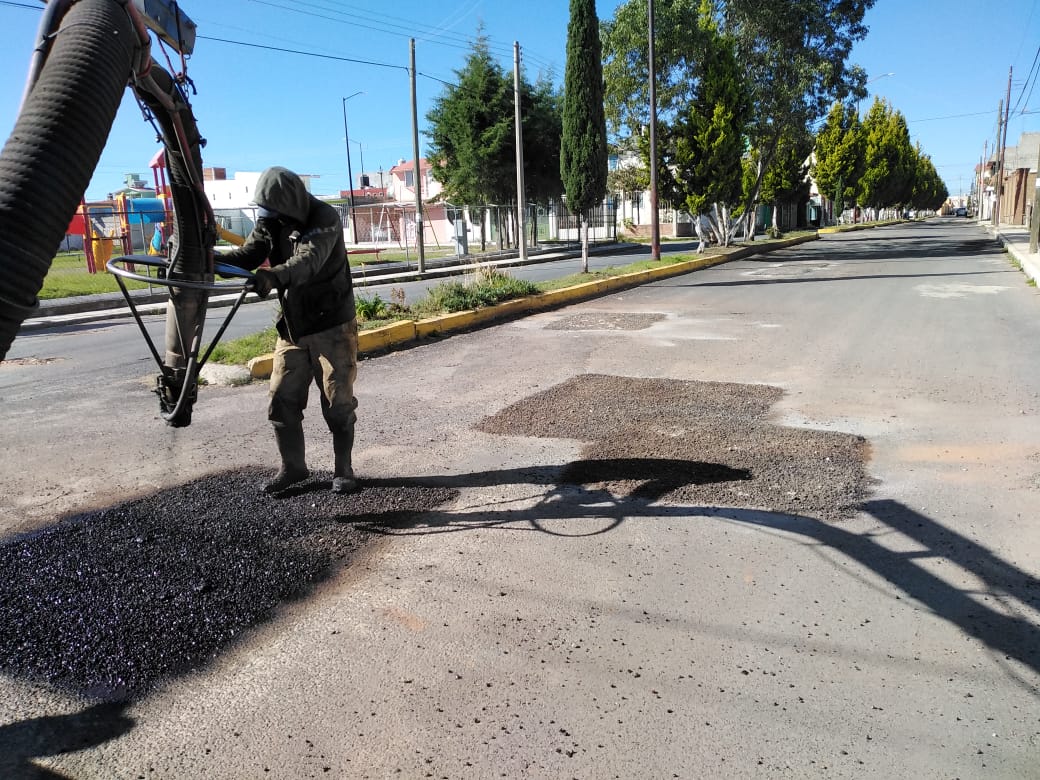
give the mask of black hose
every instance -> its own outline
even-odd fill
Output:
[[[169,279],[196,282],[212,280],[213,254],[216,232],[212,210],[202,187],[201,147],[203,143],[190,107],[170,74],[153,61],[147,80],[134,85],[135,92],[152,112],[159,124],[166,149],[165,158],[173,203],[174,221],[170,244]],[[168,303],[165,348],[162,371],[157,383],[162,418],[172,427],[190,426],[197,381],[198,354],[208,301],[208,291],[173,285]]]
[[[66,15],[37,80],[26,98],[13,131],[0,154],[0,361],[6,355],[24,319],[39,307],[37,295],[100,157],[119,106],[139,44],[137,35],[126,11],[117,0],[78,0]]]

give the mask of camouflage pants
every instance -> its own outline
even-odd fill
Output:
[[[353,432],[356,416],[357,401],[353,392],[357,371],[357,353],[358,337],[356,320],[302,338],[294,343],[279,337],[276,346],[270,388],[269,420],[276,425],[299,425],[308,402],[309,386],[312,380],[320,392],[322,413],[331,432]]]

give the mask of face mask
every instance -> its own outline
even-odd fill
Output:
[[[262,217],[257,220],[257,227],[267,234],[270,244],[269,261],[272,266],[283,263],[292,255],[293,249],[292,243],[293,237],[297,235],[295,231],[281,219],[269,217]]]

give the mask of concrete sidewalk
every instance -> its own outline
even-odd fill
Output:
[[[1028,278],[1034,281],[1040,281],[1040,252],[1029,252],[1029,226],[1023,226],[1003,224],[998,227],[986,224],[984,228],[1002,244],[1021,266],[1023,271]]]

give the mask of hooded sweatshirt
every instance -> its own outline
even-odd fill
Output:
[[[300,177],[284,167],[270,167],[259,178],[254,199],[259,207],[275,214],[258,220],[243,246],[223,255],[222,260],[252,271],[268,259],[279,284],[282,310],[277,326],[280,334],[290,341],[349,322],[357,316],[341,220],[335,208],[310,194]]]

